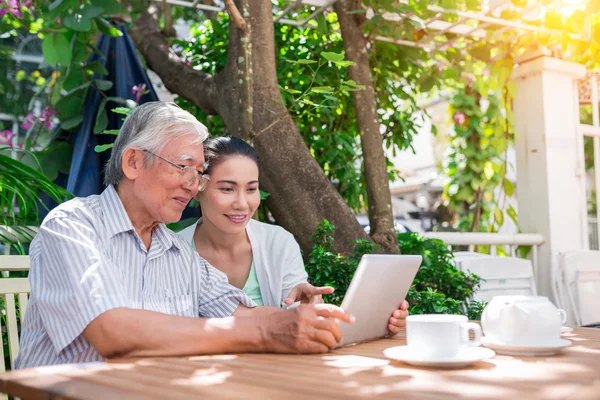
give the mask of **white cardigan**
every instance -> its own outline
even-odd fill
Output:
[[[307,282],[308,278],[301,255],[300,248],[293,235],[281,227],[264,223],[251,219],[248,224],[246,229],[251,245],[255,267],[264,305],[279,308],[288,308],[283,302],[291,290],[300,283]],[[177,233],[191,245],[196,227],[201,220]]]

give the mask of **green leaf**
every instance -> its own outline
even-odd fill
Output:
[[[83,115],[80,115],[73,117],[63,121],[61,121],[60,126],[62,129],[66,130],[70,130],[78,126],[82,123],[83,119]]]
[[[77,92],[77,93],[61,98],[55,105],[59,118],[62,121],[67,120],[76,116],[80,114],[81,107],[84,102],[83,99],[82,92]]]
[[[92,23],[91,19],[84,18],[81,14],[76,12],[66,16],[63,21],[64,25],[76,31],[83,32],[89,32],[92,27]]]
[[[87,64],[84,68],[94,73],[98,73],[102,75],[108,75],[109,73],[108,71],[103,64],[98,61],[94,61],[94,62]]]
[[[101,101],[98,109],[96,117],[96,121],[94,125],[93,132],[94,134],[98,134],[102,132],[107,128],[108,124],[108,116],[106,108],[107,99],[106,98]]]
[[[333,61],[333,63],[339,67],[348,67],[354,64],[354,62],[350,61]]]
[[[105,91],[111,89],[113,85],[113,83],[112,81],[104,80],[95,80],[93,81],[99,90]]]
[[[484,45],[480,45],[469,49],[468,52],[474,57],[482,61],[489,62],[491,58],[490,55],[490,49],[488,46]]]
[[[94,19],[99,30],[103,33],[109,36],[115,37],[119,37],[123,35],[122,32],[113,25],[107,21],[100,17]]]
[[[293,89],[285,88],[281,86],[279,86],[280,90],[282,90],[290,94],[294,95],[295,94],[299,94],[303,92]]]
[[[427,92],[431,90],[434,86],[436,82],[436,78],[434,76],[428,75],[420,84],[420,91],[423,92]]]
[[[121,7],[118,1],[114,0],[91,0],[91,4],[95,6],[102,7],[104,11],[103,14],[106,15],[112,15],[117,14],[121,12]]]
[[[118,129],[114,129],[112,130],[105,130],[102,132],[98,134],[116,135],[115,136],[119,134],[120,132],[120,130]]]
[[[319,86],[317,87],[313,87],[311,88],[311,92],[318,93],[333,93],[335,89],[329,86]]]
[[[297,63],[300,64],[313,64],[318,62],[314,60],[302,59],[304,60],[298,60]]]
[[[116,107],[118,108],[113,108],[111,111],[118,114],[127,115],[131,112],[131,109],[126,107]]]
[[[501,209],[497,207],[494,210],[494,220],[498,226],[502,226],[504,222],[504,215]]]
[[[516,211],[512,205],[509,205],[508,209],[507,207],[507,213],[513,222],[518,226],[517,212]]]
[[[84,82],[84,73],[82,69],[77,65],[71,64],[71,69],[69,73],[65,78],[63,82],[63,89],[68,92],[78,86],[82,85]]]
[[[99,16],[103,14],[105,9],[101,6],[95,5],[91,5],[83,4],[79,9],[75,11],[76,13],[81,15],[83,19],[91,19]]]
[[[98,153],[103,152],[109,149],[114,147],[114,144],[106,144],[104,145],[97,145],[94,147],[94,151]]]
[[[73,146],[66,142],[62,141],[55,141],[44,150],[41,152],[36,153],[41,167],[41,171],[52,181],[56,180],[58,173],[69,173],[71,161],[72,158]]]
[[[321,52],[321,56],[327,60],[336,63],[344,60],[344,52],[340,53],[328,52]]]
[[[508,197],[512,197],[514,193],[515,189],[513,184],[510,180],[505,178],[504,184],[506,194]]]
[[[55,48],[58,58],[58,60],[62,66],[66,66],[70,64],[72,59],[72,53],[70,44],[68,40],[65,36],[61,34],[57,34],[55,38],[54,44]]]
[[[266,199],[269,195],[270,197],[270,193],[263,191],[259,189],[260,195],[260,199],[261,201]]]
[[[42,43],[42,52],[45,59],[49,66],[55,67],[58,62],[58,55],[56,49],[54,45],[55,37],[52,35],[46,35]]]

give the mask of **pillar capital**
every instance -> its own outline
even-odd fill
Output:
[[[515,80],[523,79],[528,77],[546,72],[552,72],[566,75],[574,79],[580,79],[585,77],[586,69],[584,65],[547,56],[542,56],[537,58],[527,60],[515,66],[512,78]]]

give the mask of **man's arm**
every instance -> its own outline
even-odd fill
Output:
[[[109,310],[92,321],[83,332],[84,336],[102,357],[166,356],[255,352],[300,353],[324,352],[334,348],[341,339],[341,333],[335,318],[351,323],[354,319],[337,307],[330,305],[303,305],[292,310],[283,310],[267,307],[247,308],[240,304],[233,317],[221,318],[195,318],[172,316],[150,311],[121,308]]]
[[[122,308],[117,308],[105,312],[92,321],[83,332],[83,335],[99,354],[106,358],[144,356],[167,356],[248,352],[261,352],[264,347],[260,330],[256,328],[258,323],[252,318],[195,318],[174,316],[151,311]]]

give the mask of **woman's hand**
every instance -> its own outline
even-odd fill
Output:
[[[403,301],[400,305],[398,309],[393,311],[392,315],[389,320],[388,329],[391,334],[394,335],[398,334],[400,332],[401,328],[405,327],[406,323],[406,318],[409,314],[408,310],[409,306],[408,301]]]
[[[308,283],[300,283],[291,290],[284,302],[287,305],[289,305],[299,301],[303,303],[309,303],[314,304],[323,303],[322,296],[324,294],[330,294],[334,292],[334,288],[329,286],[323,287],[315,287]]]

